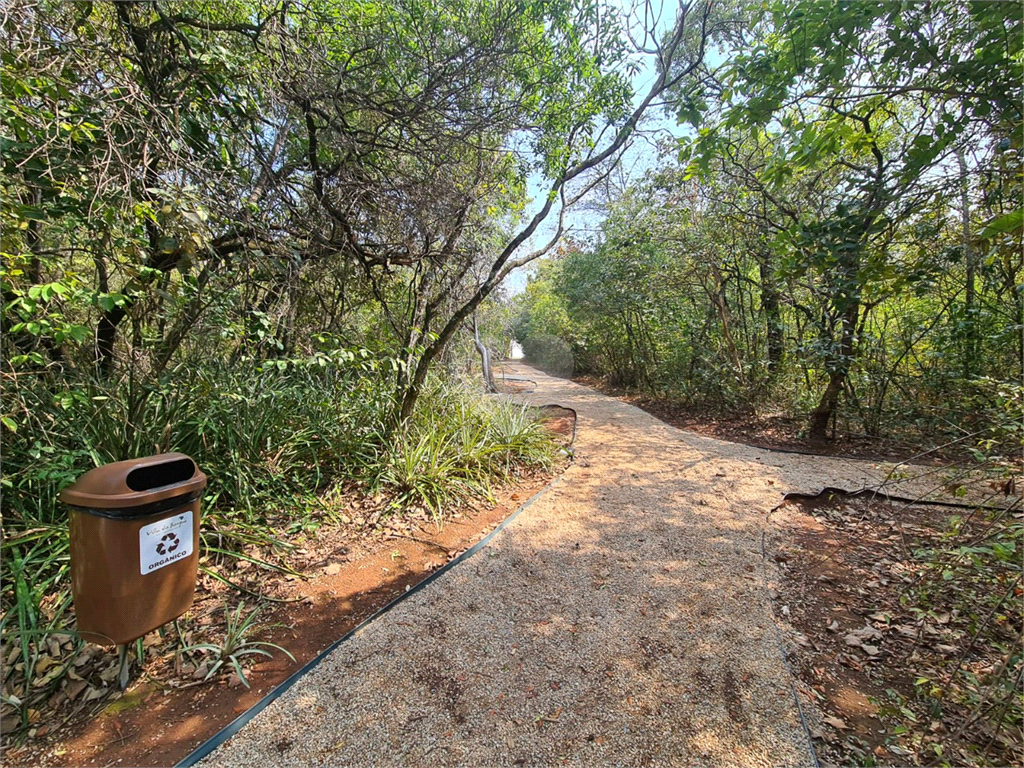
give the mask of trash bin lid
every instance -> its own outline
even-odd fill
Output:
[[[87,472],[60,493],[60,501],[73,506],[98,509],[128,509],[152,504],[154,502],[198,492],[206,487],[207,479],[191,458],[181,453],[172,452],[103,465]]]

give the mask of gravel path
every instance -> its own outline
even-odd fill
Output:
[[[774,453],[677,430],[634,407],[581,386],[515,364],[505,370],[539,383],[527,400],[573,407],[579,414],[576,459],[561,482],[521,514],[483,550],[358,633],[206,760],[203,766],[438,765],[807,765],[812,762],[773,621],[767,589],[776,575],[761,553],[767,513],[790,491],[815,492],[829,485],[855,490],[881,483],[889,467],[864,461]],[[935,482],[905,478],[893,492],[907,496]]]

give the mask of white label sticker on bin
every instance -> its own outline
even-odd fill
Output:
[[[193,511],[189,510],[182,513],[142,527],[139,532],[140,554],[140,568],[143,575],[150,573],[189,556],[193,551],[194,546],[193,535]]]

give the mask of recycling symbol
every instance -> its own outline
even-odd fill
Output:
[[[179,548],[180,540],[174,532],[165,534],[155,548],[157,553],[162,556],[173,552]]]

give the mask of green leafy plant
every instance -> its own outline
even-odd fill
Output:
[[[213,643],[199,643],[180,649],[182,654],[197,652],[209,654],[212,662],[203,680],[208,680],[215,676],[221,669],[229,666],[234,670],[242,684],[249,687],[241,659],[246,656],[258,655],[272,658],[271,650],[279,651],[295,662],[295,657],[285,648],[269,642],[253,640],[250,636],[254,633],[266,628],[266,625],[257,624],[256,621],[261,609],[257,607],[248,613],[244,613],[245,603],[241,602],[232,613],[230,607],[225,608],[226,628],[223,642],[219,644]]]

